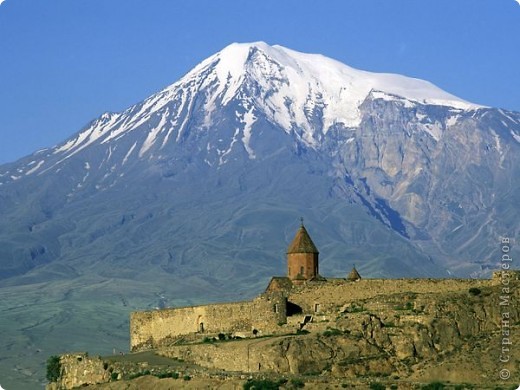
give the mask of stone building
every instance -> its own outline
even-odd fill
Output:
[[[442,291],[464,291],[471,287],[479,287],[499,284],[500,280],[497,275],[491,280],[437,279],[362,279],[355,267],[346,278],[323,278],[319,273],[319,253],[308,232],[302,223],[287,251],[287,276],[272,277],[265,291],[253,300],[249,301],[135,312],[131,313],[130,322],[130,342],[132,351],[136,351],[166,347],[174,344],[181,339],[185,341],[216,337],[220,334],[249,337],[292,333],[305,327],[312,327],[314,323],[326,322],[335,317],[357,300],[370,300],[382,295],[399,294],[405,292],[412,294],[431,293]]]
[[[286,277],[273,277],[264,293],[251,301],[165,309],[130,313],[130,334],[131,351],[151,349],[169,345],[181,337],[186,338],[212,337],[221,333],[239,335],[243,337],[255,336],[261,334],[274,334],[282,331],[281,326],[287,323],[287,317],[303,312],[299,306],[291,303],[288,298],[293,285],[316,281],[325,280],[319,276],[318,251],[302,222],[287,251],[288,272]]]
[[[319,277],[319,252],[309,235],[302,221],[301,225],[289,247],[287,253],[287,267],[288,265],[287,277],[292,280],[312,280]]]

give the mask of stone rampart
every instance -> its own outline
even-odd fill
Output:
[[[462,291],[474,287],[481,287],[494,285],[498,283],[495,279],[488,279],[363,279],[356,281],[348,281],[344,279],[331,279],[324,282],[313,282],[293,287],[289,295],[289,300],[301,308],[304,313],[324,313],[335,312],[338,308],[359,300],[365,300],[381,296],[386,296],[408,292],[417,294]]]
[[[378,373],[385,377],[394,372],[407,377],[412,367],[422,373],[425,367],[435,367],[429,377],[440,374],[443,380],[453,380],[466,381],[485,371],[484,377],[491,378],[501,369],[515,367],[508,347],[518,344],[518,324],[508,318],[519,318],[519,308],[517,304],[520,294],[518,282],[511,282],[509,306],[503,307],[503,287],[487,281],[437,283],[438,291],[430,291],[434,284],[424,285],[414,291],[404,291],[388,295],[376,294],[371,298],[361,297],[357,302],[364,306],[339,307],[323,316],[304,313],[288,317],[288,324],[282,327],[288,333],[280,336],[236,341],[174,346],[160,351],[162,355],[183,360],[209,368],[216,368],[228,371],[257,372],[265,371],[296,374],[319,373],[330,369],[330,376],[349,377]],[[449,372],[438,373],[439,359],[454,367],[458,367],[453,375]],[[294,332],[294,327],[305,317],[313,317],[313,321],[305,325],[306,332]],[[333,283],[327,286],[337,293],[347,291],[342,283]],[[469,362],[467,367],[463,369],[456,365],[462,360]],[[301,290],[301,294],[317,289],[317,285]],[[499,360],[501,356],[507,359],[507,366]],[[508,315],[505,323],[503,313],[505,307]],[[292,333],[288,334],[292,325]]]
[[[218,335],[220,333],[238,333],[248,336],[273,332],[279,324],[286,322],[285,301],[281,294],[262,295],[251,301],[167,309],[131,313],[130,322],[130,342],[132,351],[158,348],[172,344],[178,337],[197,334],[201,337]]]
[[[221,333],[235,333],[245,338],[265,334],[279,334],[293,331],[314,317],[335,313],[357,301],[364,301],[374,299],[379,296],[389,297],[395,294],[423,294],[445,292],[456,292],[499,284],[498,278],[488,280],[478,279],[363,279],[356,281],[350,281],[343,279],[333,279],[307,282],[299,285],[277,283],[275,289],[270,285],[271,290],[251,301],[148,311],[132,313],[130,323],[131,351],[154,349],[172,345],[180,338],[194,338],[213,337]],[[304,320],[292,321],[285,327],[279,326],[287,323],[287,317],[294,319],[296,314]],[[378,304],[385,305],[385,301]]]

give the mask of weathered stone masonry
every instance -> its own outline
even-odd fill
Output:
[[[272,333],[279,325],[286,322],[285,299],[282,293],[274,293],[270,294],[264,294],[251,301],[178,308],[137,312],[131,313],[130,324],[130,341],[132,350],[151,349],[169,345],[181,336],[196,335],[200,337],[217,335],[221,333],[237,333],[245,337],[261,334]]]

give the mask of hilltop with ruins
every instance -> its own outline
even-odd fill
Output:
[[[283,382],[281,388],[291,388],[297,383],[307,383],[310,388],[338,388],[353,387],[366,388],[375,382],[390,388],[414,389],[431,382],[442,382],[457,388],[494,388],[498,385],[509,386],[519,381],[520,354],[514,350],[519,340],[518,271],[509,270],[509,264],[488,279],[363,279],[355,267],[343,278],[327,278],[319,274],[319,251],[302,223],[287,251],[287,275],[273,277],[263,293],[248,301],[133,312],[130,317],[130,348],[133,353],[125,357],[91,358],[84,354],[62,355],[60,376],[50,387],[66,389],[86,385],[102,388],[157,388],[161,384],[169,388],[238,388],[248,380],[272,378]],[[153,364],[151,355],[160,358],[160,364]],[[174,374],[192,379],[183,383]]]

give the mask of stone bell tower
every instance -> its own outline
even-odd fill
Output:
[[[319,253],[303,224],[303,217],[302,219],[302,223],[287,251],[288,277],[292,280],[310,280],[315,278],[319,275],[318,262]]]

